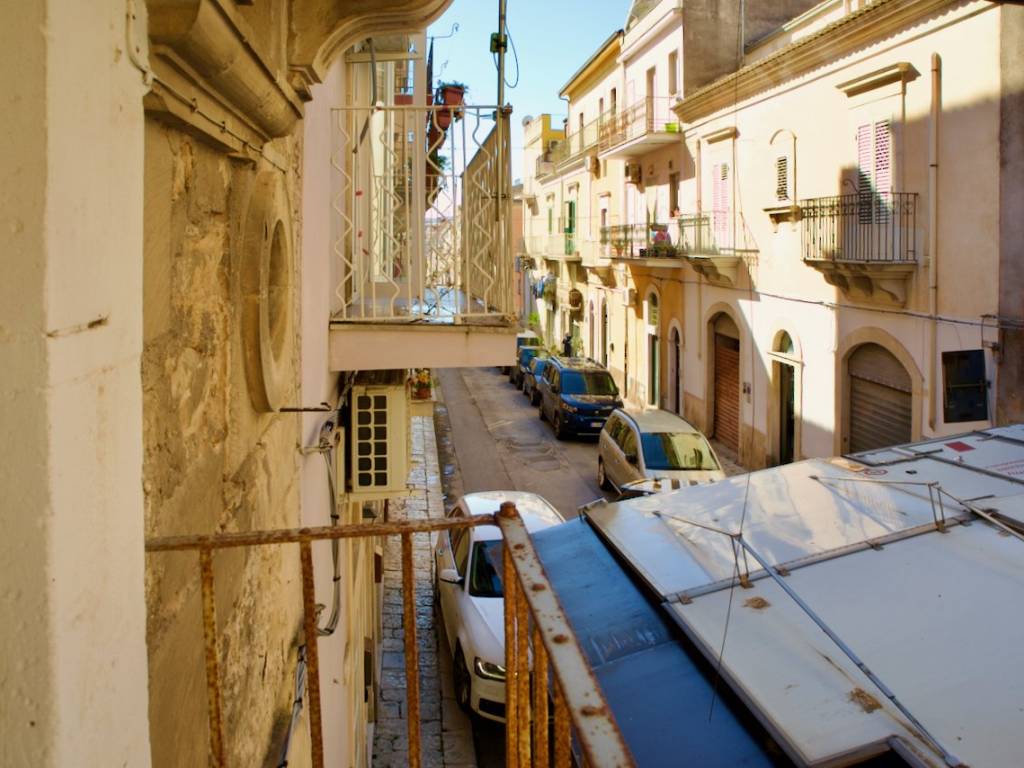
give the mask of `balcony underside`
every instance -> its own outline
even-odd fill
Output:
[[[875,303],[901,307],[905,305],[908,281],[916,269],[916,263],[907,261],[891,262],[876,262],[823,259],[806,259],[806,263],[821,272],[828,283],[840,289],[847,298],[855,301]]]
[[[473,367],[510,364],[515,354],[515,338],[518,328],[514,323],[480,319],[480,322],[444,323],[404,323],[381,321],[344,322],[332,320],[329,335],[329,362],[332,371],[375,370],[429,367]]]
[[[638,157],[671,144],[679,144],[682,140],[682,134],[675,132],[664,132],[652,131],[637,137],[609,147],[602,149],[599,155],[600,159],[612,159],[616,158],[625,159]]]
[[[742,259],[739,255],[710,254],[689,254],[684,258],[696,271],[712,283],[729,287],[734,287],[738,284],[739,267]]]
[[[644,267],[673,269],[682,268],[687,263],[685,258],[674,256],[642,257],[618,256],[612,256],[611,261],[615,263],[626,264],[633,267]]]

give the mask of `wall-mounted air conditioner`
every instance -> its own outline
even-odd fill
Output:
[[[599,171],[599,160],[596,156],[588,155],[584,160],[584,168],[587,172],[596,173]]]
[[[636,184],[640,184],[642,180],[642,166],[638,163],[627,163],[625,167],[625,174],[627,183]]]
[[[360,373],[344,407],[347,411],[341,442],[336,453],[337,493],[349,501],[380,499],[403,495],[408,492],[407,480],[410,464],[409,410],[404,371],[377,371]]]

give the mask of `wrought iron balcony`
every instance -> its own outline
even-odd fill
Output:
[[[677,260],[679,256],[677,244],[673,243],[669,225],[658,223],[632,224],[606,226],[601,229],[601,244],[604,255],[609,258],[638,261],[661,260]]]
[[[916,268],[918,232],[916,193],[866,191],[845,195],[807,199],[800,201],[803,260],[822,272],[828,282],[838,287],[852,299],[903,305],[906,299],[906,281]]]
[[[494,107],[436,105],[431,107],[345,108],[334,110],[337,149],[332,158],[336,238],[332,247],[337,266],[336,307],[331,323],[330,357],[333,370],[500,364],[512,355],[514,346],[514,262],[512,253],[510,148],[507,113]],[[400,339],[401,328],[416,329],[417,340]],[[494,333],[505,333],[507,344],[496,338]],[[390,346],[386,359],[376,353]],[[467,336],[465,326],[480,330]],[[432,339],[422,337],[431,328]]]
[[[599,150],[602,156],[627,158],[641,155],[662,145],[681,142],[681,125],[671,109],[672,101],[670,97],[649,97],[635,103],[620,113],[610,113],[602,117],[599,129]]]
[[[744,218],[739,212],[727,210],[713,210],[690,214],[684,214],[677,219],[679,232],[679,251],[696,271],[712,282],[733,286],[737,284],[742,254],[756,251],[749,245],[752,239],[746,229]]]

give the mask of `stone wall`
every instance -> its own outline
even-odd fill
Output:
[[[243,287],[249,258],[245,231],[263,169],[235,161],[181,130],[151,119],[146,126],[143,397],[146,536],[292,527],[299,524],[297,471],[298,417],[259,412],[252,396],[251,370],[245,365],[254,343],[244,318],[248,296]],[[218,622],[221,633],[226,734],[231,765],[262,765],[288,713],[302,615],[296,548],[277,546],[226,551],[214,557]],[[152,757],[156,767],[204,764],[207,747],[205,673],[203,664],[200,595],[196,554],[152,554],[147,561],[148,636]],[[293,318],[284,317],[283,355],[291,372],[298,370]],[[281,394],[289,404],[295,399],[294,373]],[[287,300],[278,310],[293,314],[296,306]]]

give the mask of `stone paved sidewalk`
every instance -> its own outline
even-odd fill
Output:
[[[433,603],[433,540],[424,533],[413,538],[416,618],[420,663],[420,698],[423,765],[427,768],[476,768],[471,723],[455,702],[451,679],[451,656]],[[402,619],[401,542],[400,537],[389,537],[385,547],[384,562],[383,666],[377,722],[375,727],[373,764],[375,768],[405,768],[408,764],[408,752]],[[391,501],[389,513],[390,520],[439,518],[445,515],[433,421],[431,417],[413,417],[411,421],[412,443],[412,469],[409,480],[415,489],[408,498]]]

